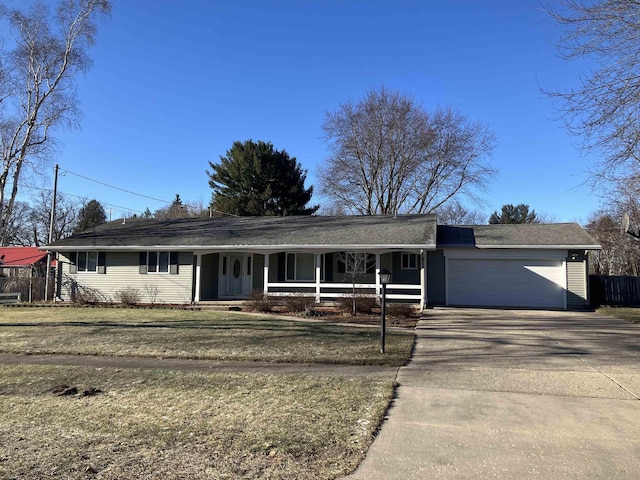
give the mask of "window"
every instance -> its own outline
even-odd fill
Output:
[[[371,273],[375,273],[376,258],[374,254],[354,252],[338,252],[338,272],[353,275]]]
[[[141,274],[152,273],[161,273],[178,274],[178,252],[154,251],[149,252],[140,252],[140,258],[139,265]]]
[[[315,278],[315,255],[308,253],[287,253],[286,260],[286,281],[313,281]]]
[[[169,273],[169,252],[148,252],[147,259],[147,273]]]
[[[418,268],[418,255],[413,253],[402,253],[401,262],[401,269],[409,269],[414,270]]]
[[[106,273],[105,260],[105,252],[85,251],[81,251],[79,252],[72,252],[69,257],[70,259],[70,264],[69,273],[99,273],[103,274]]]

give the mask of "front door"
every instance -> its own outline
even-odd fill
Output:
[[[244,267],[243,269],[244,257],[241,255],[235,255],[231,254],[228,258],[229,264],[229,270],[227,273],[227,294],[230,296],[242,296],[244,293],[243,285],[244,281]]]

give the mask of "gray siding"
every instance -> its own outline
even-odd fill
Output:
[[[582,309],[587,308],[588,304],[587,277],[587,270],[586,259],[575,261],[568,259],[567,262],[567,309]]]
[[[427,251],[427,300],[429,305],[445,305],[446,301],[445,261],[443,250]]]
[[[154,294],[153,290],[157,290],[155,297],[155,303],[165,303],[180,304],[191,303],[192,297],[193,252],[180,252],[178,274],[139,274],[139,252],[107,252],[105,274],[90,272],[69,273],[69,258],[61,254],[62,266],[62,281],[61,296],[64,301],[71,301],[72,291],[86,291],[95,294],[97,300],[104,302],[117,302],[117,292],[130,287],[138,290],[140,303],[152,303]]]
[[[417,262],[416,269],[402,269],[402,252],[395,252],[392,254],[393,262],[393,274],[392,279],[394,283],[412,285],[420,285],[420,264],[421,258],[417,253]]]

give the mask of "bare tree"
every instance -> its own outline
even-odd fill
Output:
[[[453,200],[443,205],[436,210],[438,224],[447,225],[477,225],[486,223],[487,215],[480,211],[467,209],[456,200]]]
[[[357,310],[357,299],[356,284],[365,274],[375,272],[375,255],[361,252],[340,251],[337,256],[339,273],[343,273],[352,282],[352,314],[356,316]]]
[[[595,181],[602,179],[616,181],[620,178],[628,176],[629,170],[638,171],[640,158],[640,2],[633,0],[600,0],[595,2],[579,0],[563,0],[545,9],[565,30],[559,44],[559,50],[562,57],[568,60],[587,58],[595,62],[596,67],[582,77],[578,88],[562,91],[546,91],[557,102],[556,106],[562,115],[569,132],[581,137],[583,151],[597,153],[603,159],[593,172]]]
[[[54,225],[52,242],[67,237],[73,234],[78,223],[80,210],[85,201],[66,196],[64,194],[58,193],[56,204],[56,217]],[[52,197],[52,192],[47,191],[43,191],[32,202],[29,226],[31,233],[30,244],[36,246],[46,245],[48,242],[48,237]]]
[[[599,275],[623,275],[638,276],[640,272],[640,245],[637,240],[632,238],[621,230],[619,217],[614,213],[601,210],[593,215],[586,227],[587,231],[601,244],[603,250],[590,252],[590,264],[592,273]]]
[[[33,245],[32,238],[33,238],[30,226],[31,222],[32,208],[28,203],[20,201],[15,201],[12,215],[7,218],[4,236],[0,245],[25,246],[29,246]]]
[[[52,194],[48,191],[43,191],[29,203],[19,201],[15,202],[13,212],[7,219],[7,227],[5,231],[5,245],[32,246],[40,246],[48,244],[48,239]],[[53,241],[64,238],[74,233],[74,229],[78,222],[79,211],[83,203],[82,199],[75,199],[58,192],[56,216],[53,232]]]
[[[4,239],[9,218],[12,214],[18,192],[19,181],[24,170],[34,167],[36,162],[43,159],[52,147],[51,131],[58,125],[73,125],[78,115],[76,92],[74,86],[74,77],[89,68],[91,62],[87,54],[88,47],[93,44],[96,31],[94,21],[96,16],[109,13],[111,5],[109,0],[60,0],[54,21],[49,18],[49,8],[37,2],[26,12],[2,8],[3,17],[8,19],[13,37],[7,44],[16,44],[11,51],[0,51],[0,153],[2,157],[0,172],[0,242]]]
[[[204,206],[204,202],[200,200],[184,203],[177,193],[175,198],[171,204],[157,210],[152,214],[153,218],[163,220],[170,219],[204,217],[209,216],[209,209]],[[150,218],[145,211],[142,218]]]
[[[367,215],[406,213],[423,213],[433,211],[458,194],[473,195],[475,190],[484,188],[494,170],[485,162],[495,146],[495,136],[482,124],[469,121],[465,116],[451,108],[438,108],[431,114],[409,96],[383,88],[370,90],[361,101],[341,103],[337,111],[327,113],[323,126],[325,138],[329,145],[330,155],[325,165],[319,168],[321,192],[336,205],[352,213]]]

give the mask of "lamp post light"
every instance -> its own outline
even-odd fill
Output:
[[[381,269],[379,273],[380,282],[382,286],[381,311],[381,353],[385,353],[385,329],[386,327],[385,323],[386,305],[386,288],[387,284],[391,282],[391,273],[386,269]]]

